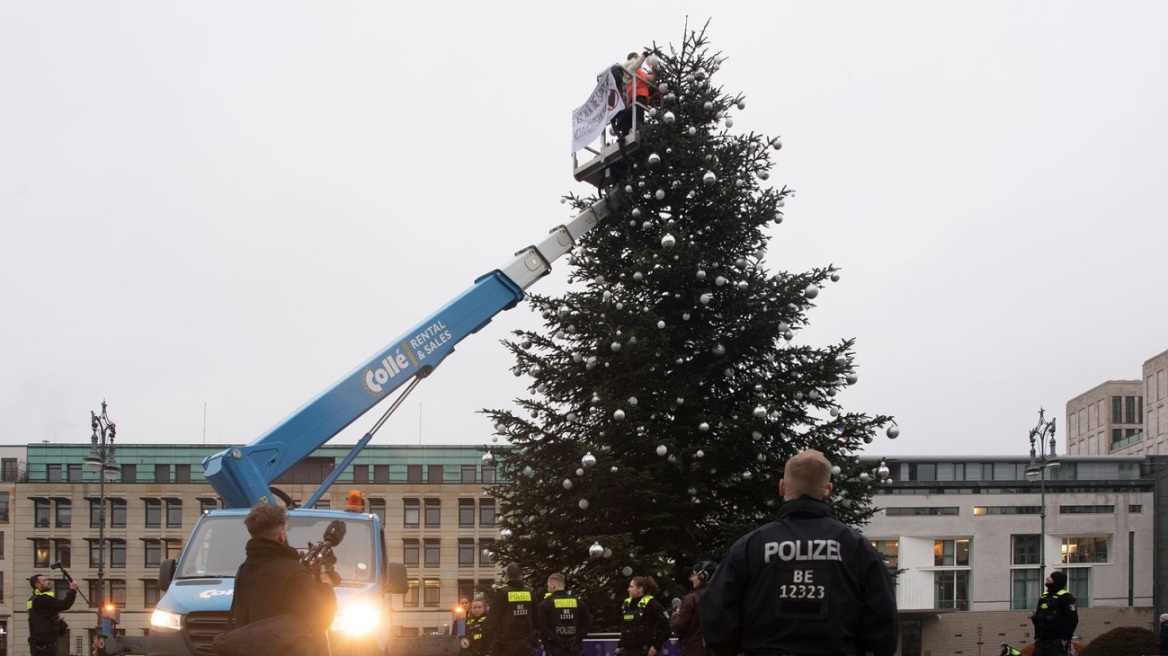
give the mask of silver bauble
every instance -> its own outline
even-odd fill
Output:
[[[714,355],[720,357],[725,354],[725,347],[721,344],[717,344],[713,347],[712,351]]]
[[[669,91],[669,87],[668,83],[663,81],[658,86],[658,91],[663,94]]]
[[[573,482],[569,479],[564,479],[562,483],[563,488],[566,490],[570,490],[573,486]]]
[[[810,284],[805,288],[804,293],[805,297],[809,299],[813,299],[817,297],[819,292],[818,286],[814,284]]]
[[[666,192],[662,189],[658,189],[655,193],[655,198],[658,200],[662,200],[665,198]]]
[[[701,422],[698,427],[700,432],[708,432],[710,428],[709,424],[706,422]]]
[[[490,451],[487,451],[481,458],[483,464],[488,466],[494,463],[494,457]]]
[[[727,128],[733,127],[734,123],[734,122],[733,118],[727,117],[725,120],[725,124]]]
[[[838,282],[840,278],[839,274],[835,273],[831,274],[830,279],[833,282]]]
[[[704,293],[699,296],[699,301],[702,305],[706,305],[710,302],[711,298],[710,294]]]
[[[869,474],[866,472],[862,472],[859,476],[860,480],[865,482],[869,480],[870,478]]]
[[[682,317],[684,321],[688,321],[691,318],[690,313],[686,312],[687,313],[683,313]]]
[[[663,236],[661,240],[661,244],[663,248],[673,248],[676,244],[676,238],[672,235],[667,233],[667,234]]]
[[[722,276],[717,276],[715,279],[715,285],[718,286],[722,286],[728,281]]]
[[[634,218],[640,218],[642,215],[642,211],[638,208],[633,208],[631,212],[631,216]]]
[[[897,438],[900,433],[898,426],[891,426],[886,430],[886,434],[888,438],[893,439]]]
[[[700,449],[695,452],[695,458],[699,459],[704,458],[704,454],[705,455],[703,450]]]
[[[656,153],[651,153],[647,159],[647,163],[651,168],[661,162],[661,157]]]
[[[845,378],[846,383],[850,385],[855,384],[858,380],[858,376],[854,373],[848,373]]]
[[[752,434],[752,438],[756,441],[761,440],[762,437],[762,433],[758,431],[753,431]]]
[[[660,330],[666,327],[666,323],[662,320],[658,321],[657,326]]]
[[[589,503],[587,499],[581,499],[578,503],[578,505],[581,510],[585,510],[589,507]]]
[[[530,466],[526,466],[523,471],[524,476],[530,478],[534,475],[534,471]]]
[[[752,472],[748,471],[744,471],[741,477],[745,480],[750,480],[754,477],[753,476]]]
[[[703,105],[703,107],[706,111],[710,111],[713,110],[713,103],[710,101],[705,101]]]
[[[635,396],[633,397],[629,397],[628,401],[627,401],[629,405],[634,407],[638,404],[638,400]]]
[[[832,475],[834,476],[838,476],[841,472],[841,468],[838,466],[833,466],[831,470]]]
[[[632,567],[626,566],[622,569],[622,574],[627,577],[632,575],[633,571]]]
[[[610,468],[610,472],[613,473],[617,473],[618,469],[618,467],[617,466],[613,466]]]
[[[689,127],[687,131],[689,135],[694,136],[692,135],[696,135],[697,131],[696,127],[692,126],[690,127]]]
[[[878,476],[882,479],[887,479],[890,475],[890,470],[884,462],[881,462],[881,464],[877,471]]]
[[[598,558],[602,556],[605,550],[599,543],[595,543],[589,547],[589,556],[592,558]]]
[[[747,289],[749,285],[747,281],[744,280],[737,282],[736,287],[740,290],[745,290]]]
[[[588,452],[581,458],[581,464],[585,467],[593,467],[596,463],[596,459],[594,455]]]
[[[630,185],[626,185],[625,190],[625,192],[631,194],[634,190],[634,188]]]
[[[770,175],[768,171],[764,170],[757,171],[757,177],[761,180],[768,180]]]
[[[638,271],[632,275],[634,281],[639,281],[643,280],[644,275],[642,272]]]
[[[614,342],[610,345],[610,349],[614,352],[619,352],[621,349],[621,344],[618,342]]]
[[[708,186],[714,184],[717,179],[716,175],[711,171],[707,170],[702,178],[703,183]]]
[[[663,121],[667,124],[671,124],[676,121],[676,117],[672,111],[667,111],[663,116]]]
[[[766,408],[762,406],[757,406],[753,411],[754,417],[762,418],[766,416],[767,412]]]
[[[604,557],[602,558],[610,558],[612,555],[612,550],[608,548],[604,548],[602,556]]]
[[[705,271],[703,270],[698,270],[696,274],[697,279],[699,280],[703,280],[705,279],[707,275]]]
[[[508,528],[504,528],[500,530],[500,538],[504,540],[509,539],[512,535],[512,531]]]
[[[613,418],[618,421],[624,420],[626,415],[622,409],[616,409],[613,414]]]
[[[667,451],[667,447],[664,445],[658,445],[656,449],[657,455],[662,456],[666,455]]]
[[[737,104],[738,109],[740,110],[744,110],[746,105],[744,100],[739,100]]]
[[[776,138],[777,139],[774,139],[772,147],[777,151],[781,149],[782,147],[782,143],[780,139]]]

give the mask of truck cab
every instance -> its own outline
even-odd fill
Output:
[[[190,656],[195,653],[213,656],[212,642],[216,635],[225,630],[234,590],[235,576],[245,557],[245,548],[249,535],[243,522],[250,509],[224,509],[209,512],[199,519],[179,559],[163,561],[161,568],[160,585],[166,592],[153,613],[146,651],[153,656]],[[379,517],[374,514],[307,509],[288,510],[289,544],[303,553],[311,543],[319,542],[330,522],[340,518],[347,527],[344,539],[332,549],[337,557],[336,570],[341,582],[334,588],[339,606],[329,636],[333,655],[385,654],[391,641],[391,595],[406,592],[406,571],[403,565],[388,565],[383,530]]]

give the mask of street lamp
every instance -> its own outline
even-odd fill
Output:
[[[91,412],[91,450],[84,462],[85,469],[99,474],[99,495],[100,499],[99,522],[99,553],[97,573],[97,594],[93,596],[98,612],[98,631],[104,633],[102,619],[105,600],[104,587],[104,556],[105,552],[104,533],[106,522],[106,507],[105,482],[116,480],[121,470],[114,457],[115,447],[116,425],[107,417],[107,403],[103,399],[101,415]]]
[[[1056,423],[1055,419],[1045,420],[1044,409],[1040,408],[1038,424],[1029,432],[1030,454],[1030,461],[1026,471],[1026,476],[1029,481],[1039,481],[1041,502],[1040,519],[1040,581],[1039,590],[1041,590],[1041,580],[1045,577],[1046,563],[1045,557],[1046,515],[1045,483],[1047,476],[1047,470],[1056,468],[1062,463],[1058,460],[1055,435]]]

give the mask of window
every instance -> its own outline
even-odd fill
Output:
[[[155,464],[154,469],[154,483],[170,483],[170,468],[169,464]]]
[[[1041,506],[974,506],[973,511],[974,516],[989,515],[1041,514]]]
[[[460,482],[473,484],[473,483],[477,482],[477,471],[475,465],[461,465],[460,472]]]
[[[1111,400],[1112,402],[1112,408],[1111,412],[1112,418],[1112,423],[1122,423],[1123,397],[1117,396],[1113,396]]]
[[[355,484],[367,484],[370,482],[369,477],[369,465],[353,465],[353,480]]]
[[[67,528],[71,526],[71,499],[58,499],[56,502],[56,511],[55,524],[57,528]]]
[[[161,501],[157,499],[144,499],[145,507],[145,528],[161,528]]]
[[[1039,568],[1029,569],[1012,569],[1012,583],[1011,610],[1033,609],[1037,607],[1037,603],[1043,588]]]
[[[59,540],[55,542],[56,557],[55,560],[61,563],[64,567],[68,567],[72,566],[71,559],[71,543],[67,540]]]
[[[79,464],[67,464],[67,480],[70,482],[82,482],[82,466]]]
[[[480,566],[487,566],[495,564],[494,540],[488,539],[481,539],[479,542],[480,553],[479,551],[480,560],[479,562]]]
[[[145,606],[148,608],[157,604],[161,597],[161,592],[159,588],[158,580],[155,579],[143,580],[143,593]]]
[[[390,483],[389,469],[389,465],[374,465],[374,483]]]
[[[1016,534],[1011,536],[1012,546],[1012,565],[1038,565],[1040,560],[1039,555],[1041,540],[1039,534]]]
[[[475,581],[471,579],[458,579],[457,586],[458,596],[460,599],[464,597],[473,600],[475,596]]]
[[[50,525],[50,503],[48,499],[34,499],[34,524],[36,528],[48,528]]]
[[[0,530],[0,559],[4,559],[4,532]]]
[[[1114,514],[1115,505],[1069,505],[1065,506],[1059,506],[1059,512],[1063,514]]]
[[[403,600],[403,608],[417,608],[419,605],[419,579],[408,579],[408,588]]]
[[[386,500],[378,498],[369,498],[369,512],[379,517],[384,526],[386,519]]]
[[[125,483],[137,483],[137,468],[136,464],[121,464],[121,480]]]
[[[872,545],[890,567],[894,570],[898,567],[898,540],[872,540]]]
[[[496,470],[494,466],[482,466],[482,484],[494,484],[496,481],[496,476],[495,474]]]
[[[108,600],[117,605],[124,608],[126,604],[126,584],[125,580],[113,579],[109,581],[109,593]]]
[[[440,566],[440,540],[436,539],[426,539],[424,542],[425,551],[424,556],[424,563],[425,567],[436,567]]]
[[[62,464],[47,464],[47,478],[48,482],[62,482]]]
[[[161,543],[158,541],[144,541],[145,553],[145,567],[156,567],[160,565],[161,561]]]
[[[969,610],[969,570],[934,571],[935,594],[934,599],[934,609],[953,609],[963,611]]]
[[[409,567],[415,567],[419,565],[419,556],[420,552],[419,547],[419,541],[416,539],[403,539],[403,564]]]
[[[111,568],[126,568],[126,541],[118,539],[111,539],[109,542],[109,564]]]
[[[443,484],[443,465],[429,465],[427,468],[427,483],[432,484]]]
[[[473,528],[475,515],[475,503],[474,499],[459,499],[459,517],[458,524],[460,528]]]
[[[125,528],[127,524],[127,508],[125,499],[109,499],[110,507],[110,526],[114,528]]]
[[[9,519],[9,492],[0,492],[0,523],[8,523]]]
[[[475,545],[473,539],[458,539],[458,563],[460,567],[473,567],[475,563]]]
[[[885,516],[926,516],[949,515],[959,515],[959,507],[909,507],[891,508],[885,508]]]
[[[422,465],[407,465],[407,483],[423,483],[422,472]]]
[[[34,552],[34,567],[41,568],[49,567],[50,562],[49,558],[50,550],[49,540],[45,539],[37,539],[32,541]]]
[[[495,524],[495,503],[493,499],[482,499],[480,502],[480,527],[493,527]]]
[[[1076,567],[1064,569],[1068,577],[1067,586],[1068,591],[1075,596],[1077,606],[1080,608],[1090,607],[1090,580],[1091,568],[1083,567]]]
[[[424,592],[423,603],[424,607],[433,608],[439,607],[440,583],[439,579],[424,579]]]
[[[1061,548],[1061,562],[1065,564],[1090,563],[1104,563],[1109,562],[1108,537],[1082,537],[1080,538],[1063,538]]]
[[[104,554],[100,548],[100,543],[98,540],[94,539],[89,541],[89,565],[92,569],[98,567],[99,559],[104,560]]]
[[[182,515],[182,502],[178,499],[168,499],[166,502],[166,524],[167,528],[181,528],[183,524]]]
[[[441,513],[440,499],[434,498],[427,498],[425,501],[425,526],[428,528],[435,528],[440,527]]]
[[[0,480],[7,482],[14,482],[18,480],[19,476],[19,461],[15,458],[4,458],[0,460]]]
[[[408,498],[404,500],[404,528],[418,528],[420,524],[420,503],[418,499],[412,499]]]
[[[934,540],[934,566],[969,566],[970,544],[970,539],[961,539],[957,540]]]
[[[215,499],[201,498],[198,499],[200,508],[199,510],[200,516],[210,511],[218,508],[218,503]]]
[[[188,464],[175,464],[175,483],[188,483],[192,482],[191,475],[191,466]]]
[[[1137,514],[1142,513],[1142,504],[1131,504],[1128,508],[1128,512],[1133,514]]]

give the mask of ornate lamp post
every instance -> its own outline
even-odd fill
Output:
[[[1039,481],[1041,502],[1040,519],[1040,591],[1042,580],[1045,576],[1046,564],[1045,555],[1046,519],[1045,482],[1047,478],[1047,470],[1056,468],[1061,464],[1058,460],[1055,435],[1056,423],[1055,419],[1045,420],[1044,409],[1040,408],[1038,424],[1029,432],[1030,454],[1030,462],[1025,474],[1029,481]]]
[[[104,578],[104,563],[105,547],[104,536],[106,521],[106,510],[105,481],[116,481],[121,469],[114,457],[115,447],[116,425],[107,417],[107,403],[103,400],[100,415],[91,412],[91,450],[84,462],[85,469],[99,474],[99,495],[100,499],[97,580],[97,592],[94,598],[98,611],[98,630],[103,632],[102,620],[105,601]]]

